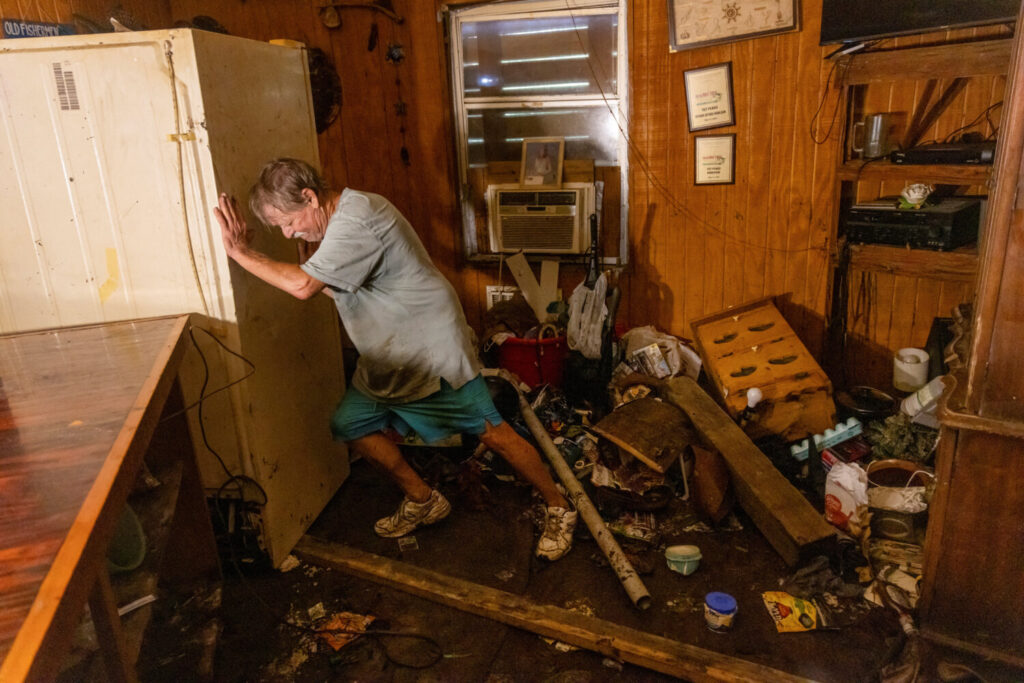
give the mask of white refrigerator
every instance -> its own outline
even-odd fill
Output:
[[[0,237],[0,333],[192,312],[194,325],[208,330],[255,365],[254,375],[202,403],[207,438],[232,473],[252,476],[267,493],[260,514],[262,539],[276,567],[349,473],[345,449],[330,438],[329,417],[344,389],[338,317],[328,296],[301,302],[251,277],[225,256],[213,208],[221,191],[236,195],[242,205],[262,163],[279,156],[297,157],[319,165],[305,50],[195,30],[169,30],[0,41],[0,201],[4,207]],[[200,332],[195,336],[211,367],[207,394],[241,377],[248,369]],[[205,487],[215,491],[228,477],[200,439],[197,410],[190,410],[189,419]],[[282,260],[297,260],[296,248],[277,231],[256,227],[256,247]],[[190,348],[181,377],[187,403],[198,400],[203,371],[198,352]]]

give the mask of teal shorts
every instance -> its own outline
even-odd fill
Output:
[[[487,424],[498,425],[503,421],[492,400],[485,379],[480,374],[457,390],[442,378],[440,390],[422,399],[406,403],[385,403],[372,398],[350,386],[331,418],[331,431],[337,441],[351,441],[391,427],[404,436],[414,430],[425,443],[434,443],[453,435],[465,433],[479,435],[486,430]]]

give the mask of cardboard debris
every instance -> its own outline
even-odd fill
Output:
[[[730,484],[730,474],[723,458],[717,451],[710,450],[697,445],[691,445],[694,462],[694,496],[697,509],[716,524],[722,520],[731,510],[734,500]]]
[[[683,453],[686,446],[697,441],[696,435],[686,416],[676,407],[650,397],[643,397],[625,404],[605,417],[592,428],[594,432],[611,441],[659,473],[665,473],[669,466],[675,463]]]
[[[319,627],[320,635],[336,652],[354,640],[369,627],[376,617],[372,615],[362,615],[349,612],[340,612],[334,614],[327,622]]]
[[[660,541],[660,536],[657,531],[657,523],[653,513],[636,511],[625,511],[621,516],[606,524],[613,533],[623,537],[644,542],[656,546]]]
[[[300,562],[294,555],[288,555],[279,567],[279,571],[283,572],[287,572],[299,566]]]

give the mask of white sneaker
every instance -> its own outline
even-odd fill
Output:
[[[428,525],[444,519],[451,512],[451,506],[444,496],[436,489],[432,489],[430,496],[426,501],[419,503],[404,498],[398,509],[393,515],[378,520],[375,524],[374,530],[379,536],[391,538],[404,536],[422,525]]]
[[[576,526],[578,515],[577,511],[561,507],[546,507],[544,528],[536,549],[536,556],[554,561],[562,557],[571,549],[574,530]]]

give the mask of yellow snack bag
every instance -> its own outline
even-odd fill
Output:
[[[799,632],[813,630],[818,626],[818,611],[813,603],[796,597],[788,593],[780,591],[770,591],[762,594],[763,601],[776,626],[778,632]]]

